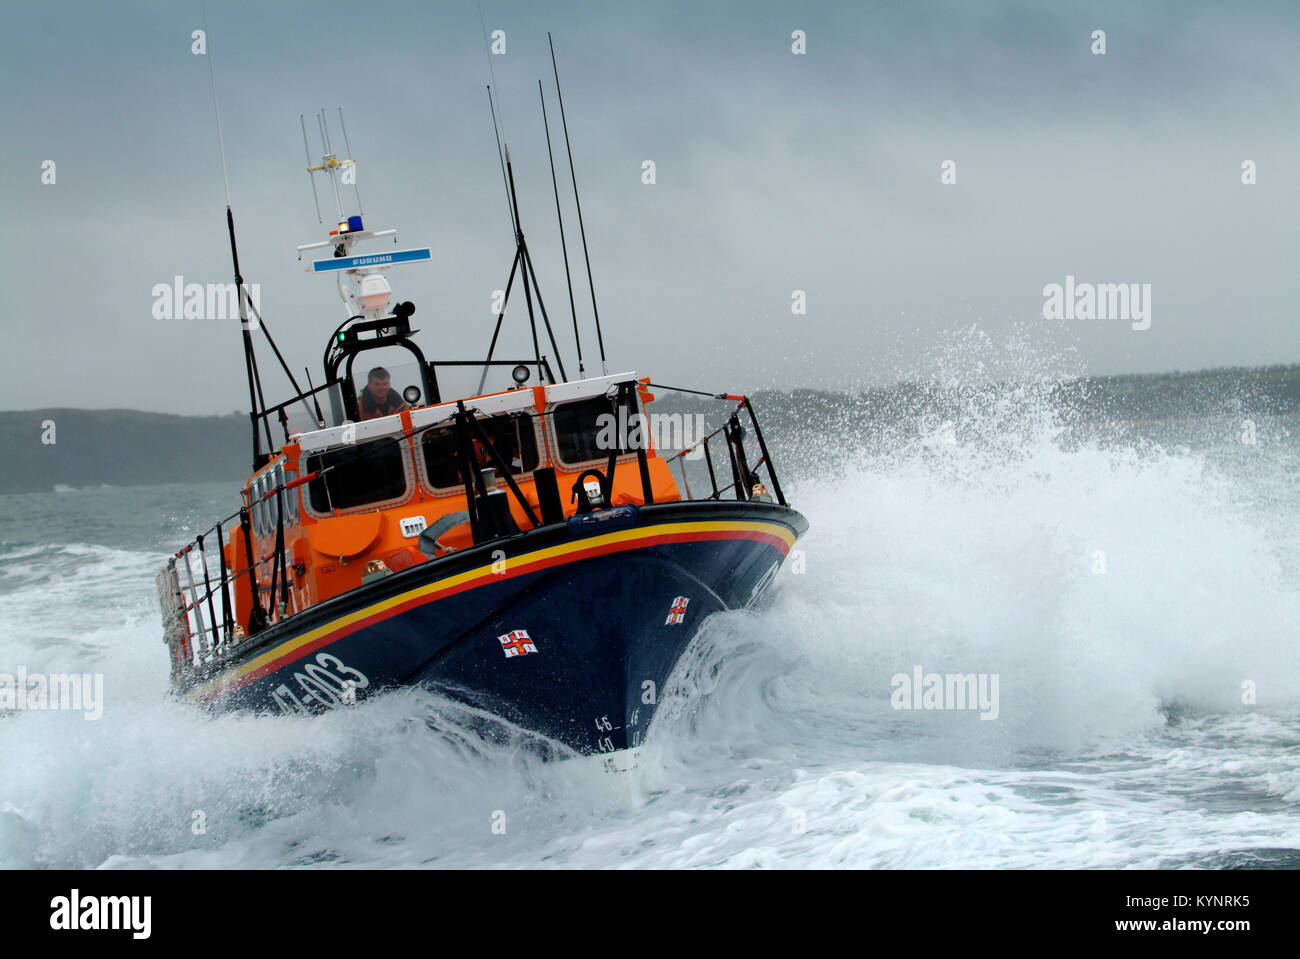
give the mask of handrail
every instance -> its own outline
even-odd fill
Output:
[[[654,388],[705,396],[737,402],[737,406],[722,425],[690,446],[667,458],[668,463],[678,460],[684,483],[686,478],[684,458],[697,449],[702,449],[706,460],[712,489],[711,499],[719,499],[723,493],[735,488],[738,500],[752,498],[752,489],[757,478],[745,460],[738,415],[741,409],[747,410],[762,455],[754,468],[765,467],[777,501],[782,506],[788,505],[779,482],[752,403],[748,396],[722,393],[711,394],[700,391],[650,384]],[[723,433],[727,434],[727,444],[733,477],[732,484],[719,488],[708,441]],[[743,486],[750,487],[751,496],[744,495]]]

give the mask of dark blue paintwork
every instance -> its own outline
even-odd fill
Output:
[[[657,544],[573,561],[532,573],[491,580],[460,593],[425,602],[313,650],[221,700],[222,706],[317,710],[395,687],[422,683],[582,753],[610,752],[637,745],[644,736],[669,674],[706,617],[717,610],[748,606],[764,593],[785,553],[768,542],[738,538]],[[630,528],[652,533],[655,528],[689,521],[736,520],[775,522],[797,536],[807,528],[806,519],[791,509],[770,504],[705,502],[619,508],[586,515],[424,563],[332,599],[266,631],[262,642],[223,667],[228,670],[349,613],[458,572],[489,564],[498,549],[509,558],[559,544]],[[498,637],[525,629],[537,651],[507,658]],[[681,623],[666,622],[678,596],[688,600]]]

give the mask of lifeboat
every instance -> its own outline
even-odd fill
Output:
[[[342,215],[324,239],[298,248],[309,272],[336,277],[349,318],[328,336],[320,386],[299,387],[252,303],[239,270],[233,215],[227,210],[249,380],[254,469],[241,490],[241,506],[170,557],[156,577],[173,688],[178,697],[213,708],[307,714],[350,707],[390,690],[422,685],[576,754],[613,754],[638,747],[650,727],[670,673],[709,615],[758,603],[808,522],[786,502],[752,402],[742,394],[704,393],[722,404],[722,425],[682,450],[657,449],[649,407],[662,387],[634,371],[606,374],[595,376],[566,377],[560,353],[541,354],[537,312],[553,348],[556,344],[520,225],[508,148],[503,159],[516,243],[515,261],[486,360],[428,359],[415,339],[412,302],[391,304],[390,267],[432,260],[428,249],[395,250],[396,231],[368,232],[359,215]],[[522,361],[493,356],[516,275],[525,290],[535,353]],[[277,406],[265,406],[253,342],[261,330],[297,391]],[[398,349],[410,356],[413,381],[398,395],[387,368],[370,366],[370,351]],[[467,367],[481,374],[479,391],[444,397],[439,375]],[[330,154],[308,170],[335,179],[353,160]],[[687,458],[695,462],[698,497],[688,483]],[[494,390],[485,385],[508,369],[509,377]]]

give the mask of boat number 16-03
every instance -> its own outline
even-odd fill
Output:
[[[329,653],[319,653],[314,662],[309,662],[292,676],[298,687],[297,693],[286,683],[280,684],[271,694],[272,698],[283,713],[306,712],[309,708],[308,703],[315,702],[323,707],[331,708],[356,701],[356,692],[370,685],[368,678],[358,670],[347,666],[335,656]]]

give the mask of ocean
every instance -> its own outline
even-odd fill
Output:
[[[317,717],[209,714],[171,699],[153,576],[167,554],[236,506],[232,483],[54,490],[0,497],[0,672],[102,674],[102,718],[70,710],[0,711],[0,867],[678,867],[1167,868],[1300,867],[1300,420],[1240,385],[1205,379],[1213,402],[1154,416],[1117,416],[1113,403],[1028,376],[971,387],[941,378],[925,390],[767,399],[761,408],[788,498],[812,523],[762,607],[713,616],[681,663],[633,771],[613,774],[586,760],[544,761],[526,742],[481,739],[454,704],[426,691],[405,689]],[[953,697],[970,676],[972,698]]]

